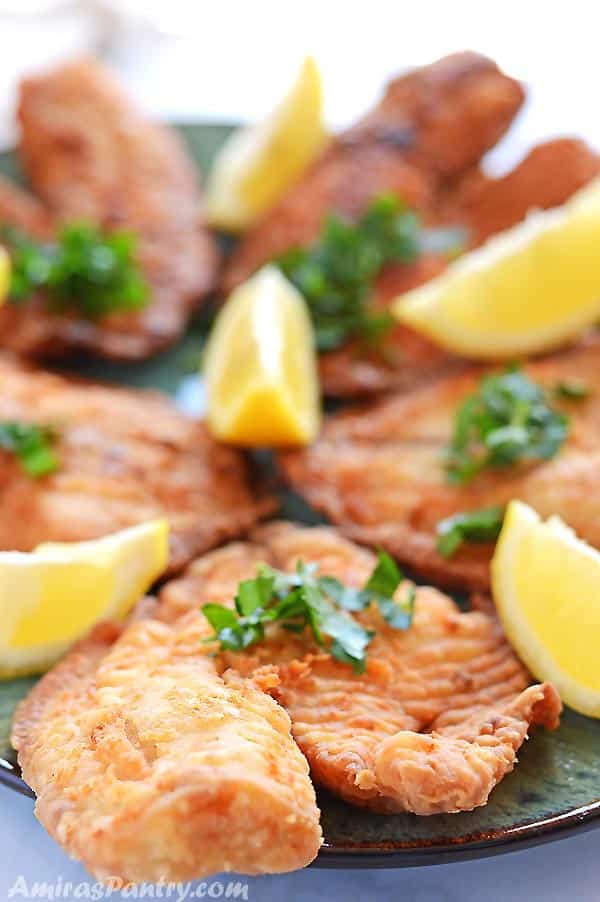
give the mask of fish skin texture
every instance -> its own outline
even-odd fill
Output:
[[[203,225],[199,177],[178,136],[167,127],[149,122],[127,99],[109,71],[93,59],[81,58],[47,72],[27,78],[21,83],[18,113],[21,134],[18,153],[38,202],[32,199],[28,206],[41,203],[54,227],[68,221],[89,221],[109,230],[123,228],[137,234],[139,261],[152,291],[150,303],[138,313],[115,313],[97,321],[49,312],[42,297],[32,298],[25,306],[4,305],[0,312],[1,344],[26,355],[54,357],[79,349],[118,359],[142,359],[173,343],[183,331],[193,311],[214,286],[217,266],[216,244]],[[27,219],[23,220],[24,195],[2,202],[7,189],[0,186],[0,214],[4,222],[23,226],[29,231]]]
[[[201,650],[206,621],[198,611],[191,611],[174,625],[143,618],[123,629],[111,624],[100,625],[37,684],[16,710],[12,738],[25,779],[37,795],[35,812],[39,820],[70,856],[82,862],[95,879],[118,878],[126,883],[192,880],[229,870],[248,874],[277,873],[306,866],[316,855],[322,840],[318,812],[307,763],[291,737],[289,718],[283,709],[249,681],[216,673],[214,659]]]
[[[517,752],[534,723],[556,728],[562,706],[552,685],[530,685],[530,678],[508,644],[495,616],[477,610],[462,614],[454,602],[433,588],[418,586],[413,625],[408,631],[393,630],[371,609],[357,616],[377,633],[368,649],[366,672],[360,677],[319,649],[310,638],[275,627],[264,642],[243,653],[222,653],[222,668],[229,667],[260,684],[286,708],[292,720],[293,735],[309,761],[313,780],[355,805],[386,813],[408,811],[423,815],[467,810],[485,804],[493,788],[515,765]],[[254,531],[249,543],[235,543],[197,559],[182,576],[162,588],[158,616],[170,623],[207,600],[230,604],[240,580],[254,577],[259,561],[290,571],[298,560],[320,563],[320,573],[335,576],[348,585],[362,587],[376,560],[372,553],[349,542],[330,529],[298,527],[288,523],[271,523]]]
[[[493,543],[465,543],[450,559],[436,552],[436,523],[457,512],[505,504],[515,497],[531,505],[543,518],[557,513],[589,544],[600,549],[600,504],[597,488],[600,482],[600,455],[597,438],[600,419],[600,337],[594,333],[578,345],[522,367],[536,383],[551,389],[559,381],[581,380],[590,390],[589,398],[579,402],[552,402],[570,418],[570,435],[554,459],[481,472],[466,487],[448,484],[442,456],[451,438],[455,414],[462,401],[476,389],[484,369],[474,368],[403,395],[391,396],[375,404],[356,407],[328,417],[317,441],[305,450],[282,453],[279,458],[287,482],[314,508],[325,515],[349,538],[368,545],[384,547],[419,576],[443,586],[488,591]]]
[[[95,538],[157,517],[168,516],[171,527],[171,573],[185,565],[196,554],[243,533],[273,507],[273,501],[254,490],[244,454],[214,442],[203,423],[184,417],[165,396],[153,391],[126,389],[67,378],[22,364],[7,355],[0,355],[0,421],[13,420],[56,426],[59,436],[56,449],[60,465],[55,472],[38,480],[25,475],[14,455],[0,451],[0,549],[29,551],[42,541],[77,541]]]

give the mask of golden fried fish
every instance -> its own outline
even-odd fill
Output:
[[[274,628],[265,641],[242,653],[221,654],[221,668],[230,665],[272,693],[290,714],[294,736],[309,762],[313,779],[353,804],[384,812],[408,811],[422,814],[463,811],[485,804],[492,789],[515,766],[517,753],[533,724],[557,727],[561,702],[551,684],[529,686],[529,677],[508,645],[496,617],[479,611],[461,613],[453,601],[433,588],[418,587],[413,624],[406,632],[390,628],[372,608],[357,616],[377,633],[368,649],[366,672],[360,676],[319,649],[309,637]],[[159,618],[174,622],[208,600],[230,605],[240,580],[253,577],[260,561],[290,572],[299,560],[318,563],[321,573],[337,577],[346,585],[361,587],[373,569],[374,555],[325,528],[301,528],[287,523],[273,523],[254,532],[249,543],[235,543],[196,560],[182,577],[166,585],[160,595]]]
[[[452,437],[456,412],[466,397],[473,394],[483,371],[474,368],[413,392],[328,417],[318,441],[306,450],[283,453],[280,458],[284,473],[295,490],[339,527],[342,533],[355,540],[386,549],[425,578],[453,587],[488,590],[492,543],[466,544],[450,558],[443,557],[436,548],[436,524],[454,513],[504,505],[514,498],[522,499],[545,517],[557,513],[584,539],[600,549],[600,452],[597,441],[600,424],[600,339],[596,334],[577,346],[523,367],[534,382],[550,390],[559,383],[580,380],[590,393],[587,400],[552,402],[569,416],[571,434],[553,459],[483,471],[467,485],[450,484],[445,470],[444,451]]]
[[[21,133],[18,151],[29,180],[55,224],[85,220],[109,230],[126,229],[137,235],[139,260],[151,290],[150,303],[138,313],[114,313],[98,321],[49,312],[43,298],[33,298],[23,306],[5,305],[0,312],[1,344],[22,353],[51,356],[81,348],[114,358],[141,359],[172,343],[182,332],[192,311],[214,285],[217,257],[214,241],[203,225],[198,175],[177,136],[170,129],[147,121],[125,97],[109,72],[90,58],[65,64],[51,72],[31,77],[22,82],[18,111]],[[0,215],[4,223],[28,227],[2,200],[3,188],[0,192]]]
[[[25,779],[37,795],[36,815],[52,836],[97,879],[115,877],[127,882],[188,880],[230,870],[252,874],[282,872],[305,866],[316,856],[321,840],[318,810],[305,759],[291,738],[289,717],[272,699],[246,681],[220,677],[201,644],[206,622],[199,612],[192,611],[172,625],[145,618],[121,630],[110,623],[99,626],[33,688],[16,710],[12,738]]]
[[[156,392],[119,388],[73,380],[25,366],[6,356],[0,356],[0,421],[32,423],[56,427],[59,469],[42,479],[28,477],[13,454],[0,450],[0,548],[27,551],[42,541],[74,541],[92,539],[161,515],[168,517],[171,527],[171,570],[176,570],[197,554],[248,529],[273,505],[253,491],[243,454],[213,441],[204,425],[182,416],[167,398]]]
[[[305,245],[314,241],[327,214],[334,211],[352,219],[357,217],[374,197],[381,192],[397,194],[411,207],[426,209],[432,204],[436,190],[444,180],[455,178],[476,164],[506,131],[523,101],[523,91],[519,83],[503,74],[493,61],[474,53],[458,53],[399,77],[390,83],[378,105],[354,125],[335,139],[302,178],[242,241],[228,265],[223,288],[227,293],[262,265],[293,245]]]

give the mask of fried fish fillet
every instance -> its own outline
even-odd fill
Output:
[[[574,193],[600,174],[600,156],[583,141],[570,138],[559,138],[535,146],[518,166],[502,178],[489,178],[478,170],[466,175],[448,196],[438,215],[450,223],[463,223],[469,231],[471,244],[476,247],[493,235],[520,223],[533,209],[548,209],[564,204]]]
[[[600,173],[600,156],[583,142],[573,139],[555,139],[537,146],[508,174],[500,178],[489,178],[478,170],[467,174],[439,198],[437,208],[431,215],[433,223],[464,227],[468,236],[468,248],[477,247],[493,235],[517,225],[534,209],[548,209],[563,204],[576,192]],[[465,363],[404,326],[397,326],[388,338],[384,354],[354,342],[320,357],[321,380],[328,395],[339,397],[408,390],[438,377],[463,369]],[[409,265],[398,264],[385,267],[376,284],[376,303],[383,308],[400,295],[440,274],[449,262],[448,256],[425,254],[416,263]]]
[[[219,677],[213,659],[201,650],[206,621],[199,612],[193,611],[171,626],[152,619],[141,620],[122,630],[110,624],[100,625],[37,684],[16,710],[12,738],[25,779],[37,795],[36,816],[61,846],[99,879],[115,877],[127,882],[188,880],[230,870],[251,874],[289,871],[306,865],[316,856],[321,840],[318,811],[306,761],[291,738],[289,717],[272,699],[246,681]]]
[[[148,307],[137,313],[116,313],[97,321],[48,312],[42,297],[33,299],[24,306],[5,305],[0,312],[2,344],[22,353],[51,356],[75,349],[91,350],[106,356],[125,359],[144,358],[173,342],[181,334],[193,309],[214,285],[217,259],[215,242],[203,225],[198,175],[177,136],[170,129],[150,122],[126,99],[108,71],[91,59],[80,59],[48,73],[29,78],[22,82],[18,112],[21,129],[19,153],[33,189],[38,193],[54,223],[87,220],[109,230],[124,228],[137,234],[139,260],[152,292]],[[0,196],[0,212],[4,222],[15,222]]]
[[[418,588],[414,621],[409,631],[393,630],[371,609],[358,617],[377,633],[368,649],[368,666],[364,675],[355,677],[349,667],[322,653],[307,636],[276,630],[264,642],[242,654],[222,654],[221,667],[230,665],[271,692],[290,713],[294,737],[310,763],[312,779],[354,804],[382,812],[410,811],[421,815],[467,810],[485,804],[492,789],[515,765],[517,752],[533,724],[557,727],[561,702],[551,684],[529,686],[529,677],[508,645],[496,618],[480,611],[461,613],[453,601],[432,588]],[[372,570],[375,556],[326,528],[300,528],[283,522],[256,529],[251,542],[233,544],[196,560],[182,577],[162,588],[160,617],[178,622],[185,612],[209,600],[230,603],[240,580],[254,576],[259,561],[291,572],[299,560],[319,563],[321,573],[335,576],[348,585],[361,587]]]
[[[91,539],[158,516],[168,516],[171,526],[171,570],[176,570],[197,554],[228,538],[240,535],[271,507],[271,501],[259,496],[250,486],[250,476],[243,455],[212,440],[203,424],[184,417],[160,393],[119,388],[72,380],[25,366],[6,356],[0,356],[0,421],[21,421],[54,426],[58,432],[57,453],[60,464],[57,471],[39,480],[25,475],[14,455],[0,451],[0,548],[26,551],[46,540],[71,541]]]
[[[493,61],[477,54],[467,52],[452,55],[402,76],[390,83],[378,105],[353,126],[334,140],[301,179],[243,240],[231,259],[225,276],[224,289],[228,292],[262,265],[293,245],[304,245],[315,240],[325,216],[334,211],[351,218],[358,216],[375,195],[382,192],[398,194],[411,206],[425,210],[433,201],[434,192],[444,180],[454,178],[475,165],[506,131],[523,101],[523,91],[519,83],[503,74]]]
[[[486,590],[490,582],[489,565],[493,548],[491,543],[466,544],[447,560],[436,550],[436,523],[454,513],[505,504],[515,497],[524,501],[545,517],[557,513],[588,543],[600,549],[600,450],[597,439],[600,426],[600,337],[596,334],[570,349],[525,366],[524,371],[538,384],[551,390],[558,383],[578,379],[589,388],[590,396],[581,402],[552,401],[563,408],[570,421],[569,438],[554,459],[481,472],[466,486],[449,484],[444,467],[444,451],[451,439],[456,412],[464,399],[475,391],[483,370],[476,369],[444,379],[417,391],[328,417],[319,440],[306,450],[281,454],[282,469],[293,487],[314,507],[328,516],[346,536],[367,544],[384,547],[425,578],[447,586]]]

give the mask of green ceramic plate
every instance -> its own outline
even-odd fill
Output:
[[[523,747],[518,767],[494,792],[488,805],[472,813],[421,818],[409,815],[383,817],[360,811],[324,794],[320,798],[326,842],[317,864],[336,867],[410,866],[486,855],[544,841],[600,825],[600,723],[567,711],[558,732],[551,734],[540,731]],[[81,361],[74,366],[82,374],[139,386],[153,386],[169,392],[185,405],[188,398],[198,399],[197,384],[191,384],[185,374],[186,364],[201,345],[202,322],[196,322],[178,346],[146,363],[126,365]],[[20,680],[0,685],[0,755],[6,750],[0,761],[0,780],[18,791],[31,794],[20,778],[9,748],[10,722],[14,706],[34,681]],[[204,125],[180,128],[193,155],[204,170],[210,165],[213,155],[231,129],[227,126]],[[282,500],[285,514],[313,522],[315,517],[301,505],[287,498]],[[0,170],[19,178],[14,159],[9,155],[0,156]]]

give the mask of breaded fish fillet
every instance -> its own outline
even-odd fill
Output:
[[[243,240],[230,261],[224,281],[224,290],[228,292],[262,265],[293,245],[304,245],[314,241],[327,214],[334,211],[354,219],[376,195],[382,192],[398,194],[410,205],[419,209],[429,208],[438,187],[444,180],[454,178],[475,165],[506,131],[524,99],[520,84],[502,73],[494,62],[480,55],[466,52],[453,55],[399,77],[390,83],[378,105],[348,130],[335,139],[302,178]]]
[[[281,454],[283,470],[293,487],[314,507],[328,516],[345,535],[364,543],[385,548],[423,577],[450,586],[486,590],[489,586],[489,566],[493,545],[467,543],[447,560],[436,551],[436,523],[453,513],[505,504],[515,497],[528,503],[544,517],[557,513],[584,539],[600,549],[600,449],[597,436],[600,425],[600,338],[596,335],[573,348],[525,366],[524,370],[537,384],[551,389],[558,383],[581,379],[591,394],[586,401],[552,403],[563,408],[570,420],[570,437],[553,460],[483,471],[464,487],[447,482],[443,454],[451,439],[456,412],[465,398],[475,392],[482,369],[450,377],[409,394],[389,398],[381,403],[329,416],[319,439],[306,450]]]
[[[468,228],[472,245],[477,246],[493,235],[520,223],[533,209],[549,209],[563,204],[576,192],[600,173],[600,156],[583,141],[569,138],[561,138],[548,141],[533,148],[520,164],[502,178],[489,178],[479,171],[467,174],[448,196],[439,213],[449,223],[462,223]]]
[[[316,856],[321,840],[318,811],[306,761],[291,738],[289,717],[272,699],[246,681],[219,677],[213,659],[201,649],[205,622],[200,612],[193,611],[172,626],[149,618],[132,624],[121,632],[109,623],[98,627],[34,687],[16,711],[12,740],[26,781],[37,794],[36,815],[52,836],[96,878],[118,877],[127,882],[188,880],[230,870],[251,874],[289,871],[306,865]]]
[[[437,209],[430,214],[435,224],[459,225],[466,229],[470,248],[476,247],[493,235],[519,224],[533,209],[548,209],[563,204],[578,190],[600,173],[600,157],[584,142],[573,139],[555,139],[535,147],[516,168],[502,178],[489,178],[479,171],[468,173],[450,191],[440,194]],[[463,368],[464,363],[405,327],[397,326],[389,337],[384,354],[353,342],[339,349],[321,356],[320,367],[322,382],[328,395],[343,397],[393,391],[404,391]],[[385,266],[376,284],[376,302],[383,307],[400,295],[440,274],[448,264],[448,257],[426,253],[412,265],[397,264]]]
[[[29,192],[4,178],[0,176],[0,225],[7,225],[21,230],[30,236],[41,240],[48,239],[52,234],[52,222],[49,212],[39,200]]]
[[[70,349],[85,348],[106,356],[126,359],[143,358],[173,342],[181,334],[194,307],[213,286],[216,268],[216,246],[203,225],[198,175],[177,136],[170,129],[150,122],[126,99],[108,71],[91,59],[80,59],[47,73],[29,78],[22,82],[18,112],[21,129],[19,154],[34,190],[39,194],[55,223],[88,220],[109,230],[125,228],[138,236],[138,255],[152,292],[150,303],[141,312],[113,314],[99,322],[47,312],[42,298],[20,307],[5,305],[0,312],[1,344],[28,354],[56,355]]]
[[[57,471],[39,480],[26,476],[14,455],[0,451],[0,549],[30,550],[42,540],[70,541],[91,539],[158,516],[168,516],[171,526],[171,570],[176,570],[197,554],[245,531],[271,506],[271,502],[252,491],[243,455],[212,440],[203,424],[182,416],[166,397],[154,392],[118,388],[72,380],[22,365],[7,356],[0,356],[0,421],[16,421],[55,426],[59,436],[56,450],[60,463]]]
[[[553,728],[558,724],[560,700],[550,684],[529,686],[528,675],[506,642],[496,617],[477,611],[462,614],[453,601],[432,588],[418,588],[413,626],[405,632],[392,629],[373,610],[357,616],[377,633],[368,649],[366,672],[361,677],[317,648],[309,637],[278,630],[244,654],[223,654],[221,666],[231,665],[271,691],[291,715],[294,736],[309,762],[313,779],[352,803],[384,812],[410,811],[420,814],[469,810],[486,802],[492,789],[515,765],[517,752],[534,723]],[[362,586],[374,566],[374,555],[325,528],[302,528],[275,522],[254,532],[251,543],[236,543],[209,554],[193,563],[183,577],[162,588],[160,616],[169,622],[209,600],[230,604],[239,581],[254,576],[259,561],[290,572],[299,560],[318,563],[322,574],[333,575],[349,586]]]

